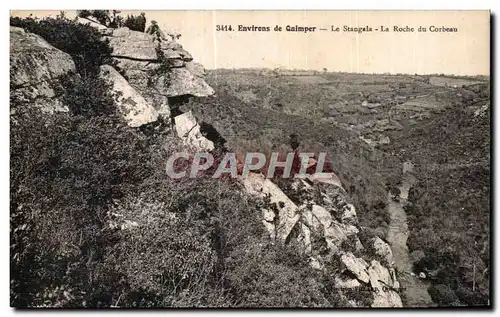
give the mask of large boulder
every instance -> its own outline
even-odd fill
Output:
[[[25,32],[22,28],[10,27],[10,78],[11,96],[15,98],[19,101],[28,103],[39,107],[44,111],[48,112],[63,111],[68,111],[67,106],[62,103],[58,98],[57,87],[60,87],[60,80],[66,76],[77,76],[75,65],[70,55],[52,46],[39,36],[35,34]]]
[[[202,66],[193,62],[193,57],[177,42],[164,40],[160,42],[152,35],[145,33],[131,30],[125,27],[102,32],[108,38],[113,49],[113,57],[118,62],[118,66],[124,73],[130,83],[134,87],[163,115],[162,110],[168,106],[170,97],[186,96],[206,97],[214,94],[214,90],[204,81],[204,70]]]
[[[345,268],[355,276],[359,280],[365,283],[370,283],[370,276],[367,271],[368,263],[364,260],[353,255],[353,254],[349,252],[342,255],[340,259]]]
[[[158,113],[151,104],[132,87],[129,84],[111,65],[102,65],[100,68],[100,77],[104,79],[107,82],[111,84],[113,97],[114,97],[115,103],[119,111],[122,115],[129,126],[133,127],[137,127],[157,121],[158,117]]]
[[[197,122],[191,111],[175,117],[175,126],[177,134],[183,141],[185,145],[193,148],[198,151],[211,151],[215,149],[214,143],[202,135],[200,126]]]

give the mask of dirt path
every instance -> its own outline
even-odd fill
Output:
[[[392,199],[390,194],[388,194],[388,209],[391,219],[387,238],[392,248],[395,264],[398,274],[398,279],[406,297],[406,307],[425,307],[434,306],[430,297],[427,291],[428,286],[421,280],[416,277],[411,275],[412,269],[412,264],[409,257],[409,253],[407,245],[407,241],[409,233],[406,214],[403,207],[407,200],[409,190],[415,179],[411,174],[413,167],[410,162],[405,162],[403,170],[404,175],[402,184],[399,188],[401,192],[399,202]]]

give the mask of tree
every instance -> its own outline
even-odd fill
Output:
[[[121,11],[117,10],[112,10],[111,12],[108,10],[77,10],[78,17],[83,18],[89,19],[90,16],[95,19],[99,23],[104,26],[111,28],[118,28],[123,26],[123,18],[119,15]]]
[[[134,31],[145,32],[146,22],[145,14],[143,11],[139,16],[129,15],[128,14],[127,18],[123,24],[123,26],[128,27],[129,29]]]

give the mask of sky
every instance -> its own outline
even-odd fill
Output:
[[[202,11],[145,11],[148,21],[157,20],[162,30],[183,34],[179,41],[206,69],[223,68],[275,68],[321,70],[363,73],[386,73],[480,75],[490,75],[490,11],[217,11],[207,10]],[[12,16],[27,16],[32,13],[37,17],[54,16],[60,11],[12,11]],[[374,32],[332,32],[331,27],[371,27]],[[247,32],[237,31],[239,26],[270,26],[271,32]],[[286,25],[316,27],[316,32],[285,32]],[[430,32],[430,26],[456,28],[459,32]],[[415,28],[415,32],[393,32],[393,26]],[[236,31],[216,31],[216,25],[232,27]],[[122,11],[122,15],[137,14],[141,11]],[[380,32],[382,26],[388,27],[392,32]],[[274,31],[275,26],[282,26],[283,32]],[[417,32],[420,26],[427,28],[427,32]],[[68,17],[74,16],[76,12],[66,11]]]

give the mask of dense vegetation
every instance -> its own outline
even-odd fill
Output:
[[[49,116],[16,99],[11,98],[10,171],[10,243],[11,305],[17,307],[130,307],[203,306],[345,306],[337,292],[332,291],[331,282],[327,276],[320,276],[309,266],[306,258],[293,247],[283,247],[271,244],[260,223],[257,202],[246,197],[235,183],[209,179],[180,182],[169,180],[164,171],[166,158],[182,146],[168,130],[130,129],[115,112],[108,87],[96,75],[99,65],[110,62],[111,50],[94,29],[60,17],[44,19],[12,19],[11,23],[40,35],[53,45],[70,54],[77,64],[82,79],[66,83],[63,99],[70,109],[69,113]]]

